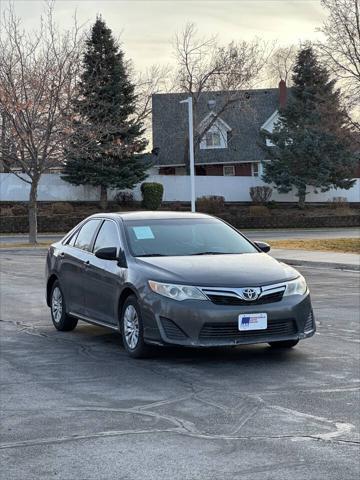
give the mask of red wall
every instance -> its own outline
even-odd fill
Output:
[[[205,166],[207,175],[214,176],[222,176],[223,174],[223,166],[218,164],[219,165],[207,165]]]
[[[251,163],[246,163],[242,164],[236,164],[235,167],[235,172],[236,176],[251,176],[252,174]]]
[[[159,174],[162,175],[175,175],[175,167],[160,167],[159,170]]]
[[[212,165],[196,165],[195,167],[197,175],[204,175],[204,169],[205,171],[205,175],[210,176],[223,176],[223,164],[214,164]],[[234,165],[235,169],[235,176],[251,176],[252,174],[251,163],[244,163],[242,164],[227,164],[227,166]],[[175,175],[175,167],[159,167],[159,175]]]

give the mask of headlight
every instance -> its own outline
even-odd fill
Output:
[[[156,293],[172,299],[180,301],[192,299],[199,300],[207,300],[207,298],[198,288],[190,286],[173,284],[169,284],[161,283],[153,281],[148,281],[151,290]]]
[[[284,296],[297,295],[303,295],[306,293],[307,289],[307,285],[305,280],[303,276],[300,275],[297,279],[294,280],[287,283],[286,289],[284,293]]]

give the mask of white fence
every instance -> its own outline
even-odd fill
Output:
[[[260,178],[253,177],[198,176],[195,181],[196,197],[207,195],[223,195],[226,201],[250,201],[249,188],[253,186],[264,185]],[[38,200],[43,201],[97,201],[99,197],[99,189],[89,186],[74,186],[62,180],[58,174],[44,174],[41,178],[38,190]],[[164,201],[190,201],[190,182],[188,176],[152,175],[145,180],[162,183],[164,187]],[[13,174],[5,173],[0,173],[0,201],[28,201],[30,186]],[[323,202],[330,201],[335,197],[344,197],[349,202],[360,202],[360,179],[357,179],[356,183],[350,190],[334,189],[327,192],[315,194],[311,187],[307,196],[307,202]],[[278,194],[274,189],[272,199],[278,202],[288,202],[297,201],[294,193]],[[139,186],[134,189],[134,199],[140,199]],[[115,191],[109,191],[109,199],[113,198]]]

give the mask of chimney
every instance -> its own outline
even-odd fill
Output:
[[[286,83],[282,78],[279,83],[279,108],[282,109],[286,107],[287,97],[287,90]]]

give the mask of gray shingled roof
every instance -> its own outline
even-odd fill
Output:
[[[279,94],[277,89],[248,90],[249,98],[238,101],[226,110],[220,117],[232,128],[231,136],[227,149],[204,150],[196,149],[195,154],[195,160],[196,164],[207,163],[217,163],[255,161],[264,160],[264,152],[258,144],[262,139],[260,135],[260,129],[263,124],[274,112],[278,107]],[[153,146],[160,149],[156,164],[163,165],[184,165],[184,153],[188,127],[187,105],[178,103],[188,96],[182,93],[172,93],[168,94],[155,94],[152,100]],[[215,112],[220,110],[225,100],[225,92],[207,92],[202,94],[198,107],[197,123],[201,122],[210,112],[208,105],[208,100],[216,100]]]

